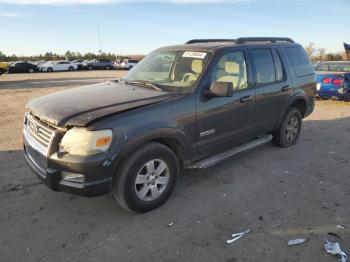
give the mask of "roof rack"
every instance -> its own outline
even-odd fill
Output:
[[[241,37],[243,38],[238,38],[236,41],[237,44],[242,44],[248,42],[269,42],[273,43],[280,42],[287,42],[294,43],[294,42],[291,38],[277,37]]]
[[[236,42],[236,40],[234,39],[195,39],[191,40],[185,43],[188,44],[201,43],[218,42]]]

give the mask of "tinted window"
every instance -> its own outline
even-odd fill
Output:
[[[300,77],[302,76],[309,75],[314,73],[314,70],[310,61],[305,51],[302,47],[288,47],[290,48],[286,48],[286,50],[287,54],[293,65],[296,75]]]
[[[284,78],[284,73],[282,64],[280,56],[276,49],[272,49],[272,51],[274,58],[275,65],[276,77],[276,81],[282,81]]]
[[[255,67],[257,84],[266,84],[271,83],[276,81],[276,77],[275,73],[274,62],[271,51],[270,49],[255,49],[251,52],[252,54]]]
[[[247,82],[247,75],[246,64],[244,54],[242,51],[238,51],[234,52],[231,52],[223,55],[219,60],[212,71],[211,76],[211,83],[218,82],[230,82],[233,84],[233,88],[236,90],[244,89],[248,87]]]

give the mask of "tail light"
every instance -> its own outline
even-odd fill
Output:
[[[332,81],[332,79],[330,78],[323,78],[322,81],[322,83],[326,84],[330,84]]]
[[[335,79],[331,82],[335,85],[340,85],[344,83],[344,80],[342,79]]]

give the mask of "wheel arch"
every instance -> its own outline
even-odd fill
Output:
[[[150,133],[140,136],[132,138],[129,138],[120,154],[124,158],[129,154],[138,148],[148,143],[152,142],[156,142],[165,145],[173,151],[177,157],[181,165],[185,165],[189,164],[191,160],[192,152],[189,141],[184,134],[176,130],[168,129],[164,130],[164,129],[160,132],[154,133]]]
[[[288,102],[282,111],[277,122],[275,129],[278,129],[280,126],[286,113],[287,113],[290,108],[295,107],[299,109],[303,118],[305,117],[307,108],[307,102],[306,98],[302,95],[295,95],[297,96],[293,96]]]

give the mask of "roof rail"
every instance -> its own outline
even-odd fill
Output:
[[[185,43],[188,44],[201,43],[218,42],[234,42],[237,40],[233,39],[193,39]]]
[[[294,43],[294,42],[291,38],[277,37],[241,37],[243,38],[238,38],[236,41],[237,44],[242,44],[248,42],[269,42],[273,43],[280,42],[287,42]]]

